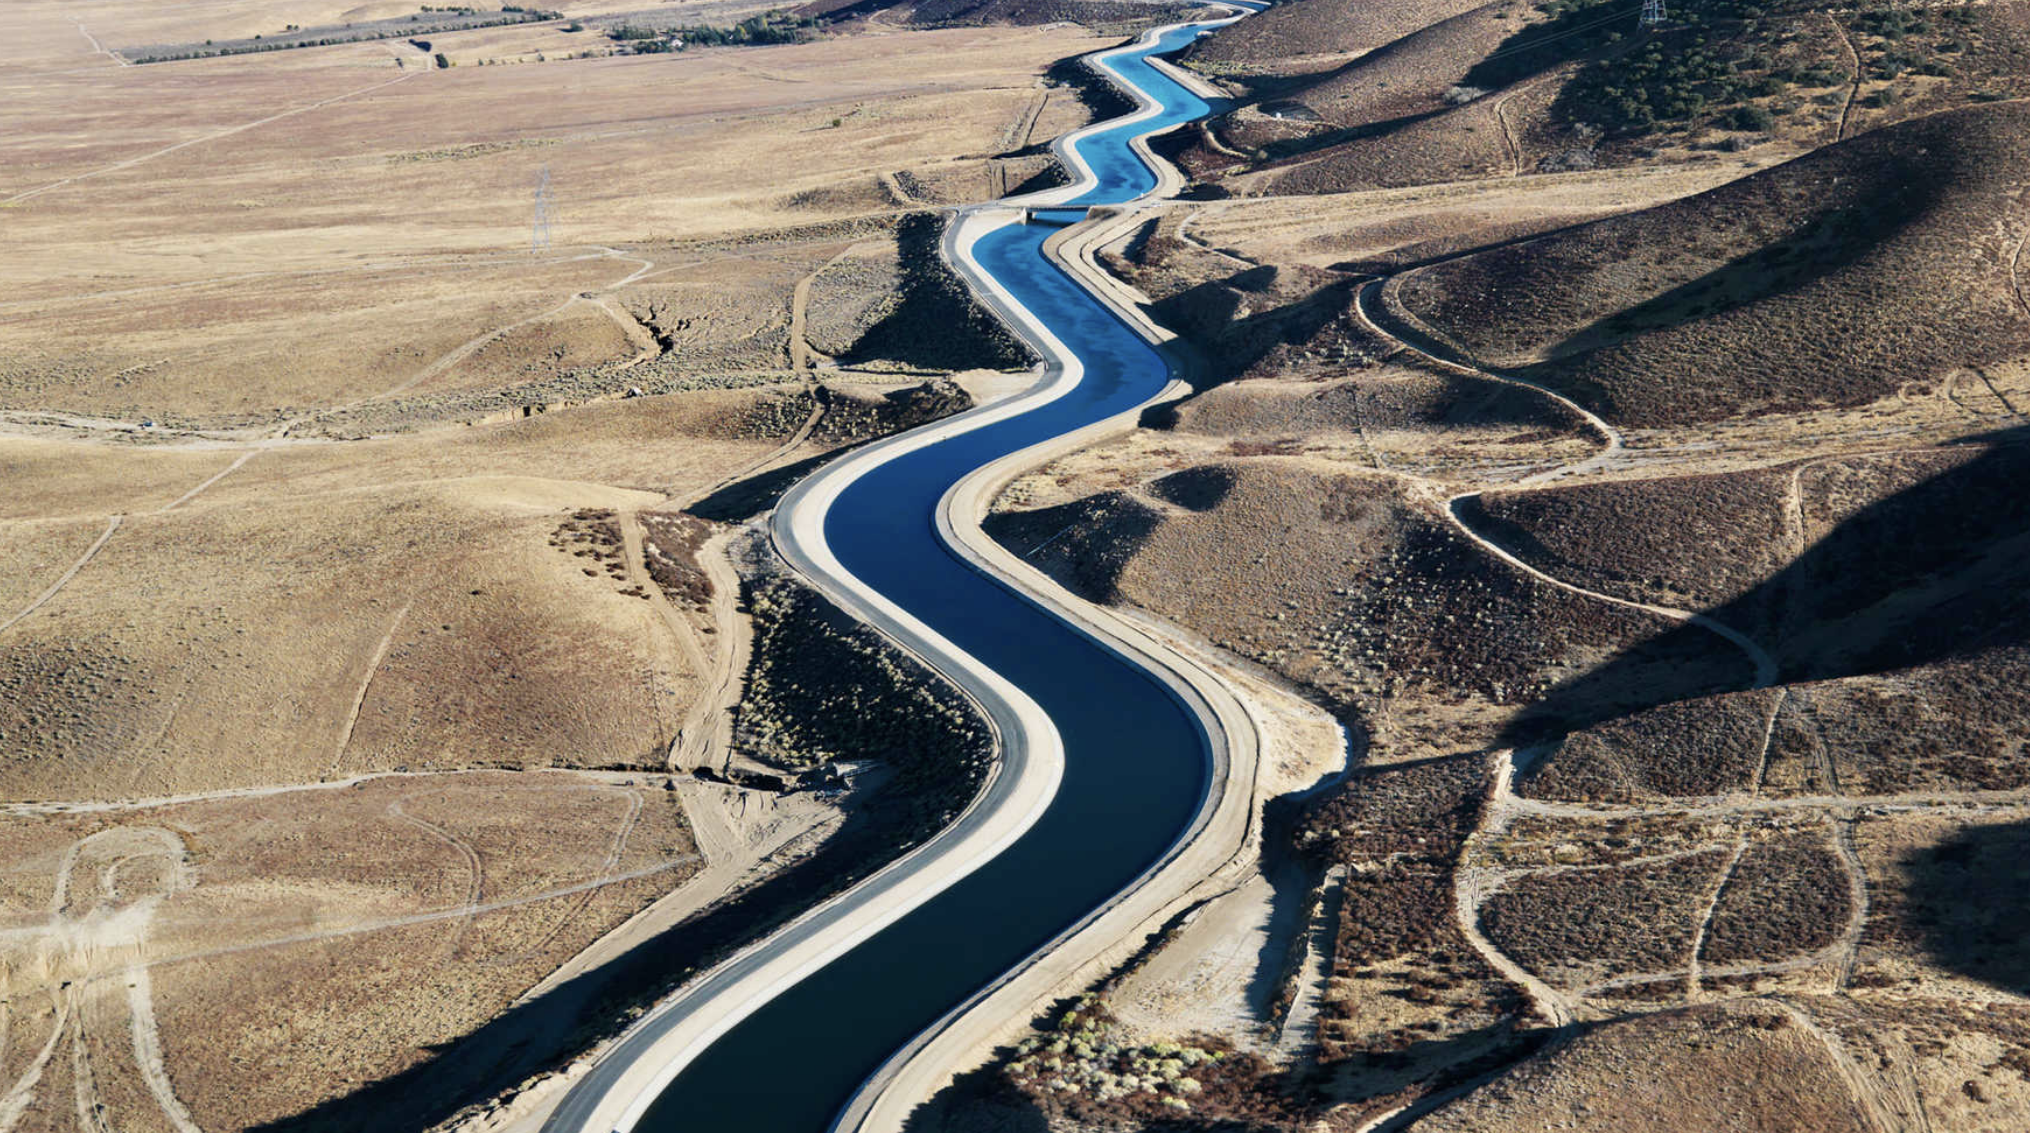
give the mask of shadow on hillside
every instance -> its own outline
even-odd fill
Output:
[[[999,1070],[1000,1063],[1014,1052],[1010,1047],[997,1048],[994,1059],[984,1066],[960,1075],[912,1113],[903,1127],[905,1133],[1050,1133],[1052,1126],[1048,1117],[1035,1103],[1010,1084]]]
[[[1735,600],[1705,611],[1710,618],[1747,634],[1770,651],[1781,683],[1803,682],[1889,671],[1958,657],[1986,649],[2030,643],[2030,463],[2030,427],[2019,427],[1966,441],[1988,447],[1973,458],[1857,510],[1780,571]],[[1509,724],[1501,740],[1507,746],[1522,746],[1695,694],[1655,686],[1647,660],[1668,643],[1718,640],[1706,629],[1688,625],[1668,632],[1554,688]]]
[[[1244,270],[1224,279],[1204,282],[1156,302],[1149,308],[1152,319],[1189,339],[1201,351],[1206,363],[1201,372],[1190,376],[1195,390],[1203,390],[1239,377],[1277,347],[1304,344],[1345,313],[1353,299],[1351,282],[1333,282],[1291,301],[1274,304],[1274,289],[1279,272],[1273,265]],[[1266,296],[1272,305],[1254,309]]]
[[[839,451],[827,451],[778,468],[757,473],[720,487],[685,510],[701,518],[726,523],[742,523],[771,508],[789,488],[826,462],[839,455]]]
[[[867,330],[837,360],[849,367],[889,361],[924,370],[960,370],[977,367],[1004,369],[1022,368],[1032,361],[1029,351],[990,313],[975,300],[967,287],[942,260],[940,249],[946,219],[939,213],[906,214],[895,229],[902,278],[896,304]]]
[[[1042,570],[1069,590],[1093,602],[1108,603],[1121,600],[1118,585],[1122,572],[1159,526],[1160,516],[1141,501],[1115,491],[1040,509],[991,513],[982,524],[989,537]]]
[[[1331,129],[1294,137],[1269,141],[1258,147],[1264,159],[1272,163],[1287,161],[1337,146],[1381,136],[1439,117],[1451,111],[1451,106],[1439,109],[1412,113],[1394,118],[1355,126]]]
[[[1952,179],[1921,160],[1901,160],[1901,153],[1892,153],[1876,164],[1866,188],[1850,203],[1820,209],[1790,232],[1695,279],[1590,324],[1551,348],[1547,361],[1529,368],[1552,378],[1564,359],[1611,346],[1635,336],[1703,319],[1801,289],[1862,260],[1935,207],[1946,194]]]
[[[1884,913],[1929,960],[1945,969],[2013,995],[2030,994],[2030,900],[2026,900],[2026,883],[2030,883],[2030,822],[1965,827],[1943,842],[1909,851],[1896,862],[1906,888],[1904,901]]]

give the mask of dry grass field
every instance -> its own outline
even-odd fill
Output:
[[[940,177],[966,200],[987,196],[1001,184],[995,158],[1084,120],[1075,97],[1039,88],[1038,71],[1093,41],[1078,29],[938,31],[857,37],[775,48],[403,72],[374,43],[125,68],[114,65],[53,10],[11,16],[75,54],[67,68],[25,69],[8,95],[25,129],[10,132],[0,164],[10,244],[0,338],[10,359],[0,380],[0,408],[267,430],[370,399],[530,381],[531,375],[632,360],[660,338],[721,375],[787,369],[790,293],[796,283],[913,204],[895,185],[901,173]],[[555,216],[550,250],[527,252],[537,174],[549,169]],[[494,29],[488,35],[543,34],[535,29]]]
[[[69,1128],[80,1112],[121,1128],[246,1128],[288,1117],[310,1100],[399,1071],[495,1016],[555,963],[698,871],[699,859],[674,795],[655,784],[621,776],[478,774],[380,777],[339,785],[101,808],[15,812],[7,818],[6,922],[12,1100],[29,1106],[25,1128]]]
[[[25,2],[0,15],[0,88],[12,110],[0,160],[0,728],[0,919],[7,920],[0,1123],[10,1129],[420,1128],[582,1050],[638,998],[852,875],[833,845],[867,869],[904,821],[936,821],[978,778],[926,755],[835,802],[692,781],[689,768],[725,768],[755,637],[721,544],[788,480],[778,470],[970,404],[951,372],[1028,364],[937,264],[938,203],[992,196],[1042,170],[1035,145],[1088,119],[1077,93],[1042,79],[1054,62],[1106,42],[1078,26],[904,30],[896,20],[863,21],[780,47],[619,57],[589,2],[555,5],[572,19],[133,66],[119,52],[409,17],[418,6],[255,0],[169,5],[115,2],[79,9]],[[870,710],[809,758],[859,757],[928,712],[978,746],[977,723],[875,645],[859,641],[834,666],[898,684],[890,715]],[[586,949],[653,904],[648,924],[674,925],[653,972]],[[653,13],[676,23],[731,23],[761,6],[712,0]],[[538,179],[546,170],[553,204],[548,246],[530,249]],[[582,951],[585,977],[523,997]],[[780,690],[742,708],[744,721],[784,710]]]

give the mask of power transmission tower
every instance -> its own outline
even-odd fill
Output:
[[[1653,28],[1661,24],[1667,17],[1665,5],[1665,0],[1644,0],[1643,7],[1639,18],[1641,27],[1645,29]]]
[[[534,215],[531,239],[531,251],[540,251],[549,247],[551,242],[553,212],[552,214],[551,180],[549,168],[545,166],[541,169],[534,195]]]

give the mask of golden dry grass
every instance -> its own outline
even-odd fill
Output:
[[[636,513],[683,505],[774,455],[813,411],[789,336],[800,286],[847,252],[901,269],[835,278],[822,290],[819,338],[842,350],[898,303],[896,276],[922,267],[898,248],[897,217],[922,205],[907,186],[972,198],[1034,171],[1034,158],[998,159],[1084,120],[1077,99],[1039,84],[1045,67],[1096,42],[1072,27],[867,33],[781,48],[559,61],[598,37],[538,26],[432,36],[449,70],[400,40],[124,68],[92,47],[187,42],[414,11],[413,5],[221,1],[201,6],[19,4],[0,16],[0,87],[20,127],[0,139],[0,291],[0,728],[0,799],[78,805],[191,792],[279,791],[118,809],[18,810],[0,818],[0,919],[29,954],[0,962],[13,1021],[0,1076],[17,1082],[45,1039],[57,1050],[18,1129],[65,1126],[80,1105],[121,1129],[170,1129],[180,1105],[202,1129],[241,1129],[288,1118],[406,1072],[499,1019],[516,996],[695,869],[688,826],[672,795],[577,771],[515,775],[484,768],[658,768],[739,636],[713,603],[666,601],[643,570]],[[582,1004],[513,1022],[509,1049],[568,1054]],[[126,864],[49,911],[65,848],[84,839],[79,879],[121,854]],[[548,167],[557,205],[552,247],[527,250],[534,177]],[[146,971],[161,1067],[135,1057],[134,972]],[[849,422],[815,437],[798,459],[860,435]],[[416,771],[328,791],[303,785],[400,769]],[[742,5],[704,2],[678,14],[715,23]],[[628,384],[678,392],[620,400]],[[583,537],[610,522],[613,544]]]
[[[245,1128],[292,1115],[307,1104],[401,1069],[502,1010],[522,989],[595,937],[698,870],[696,850],[674,796],[659,786],[585,776],[486,774],[384,777],[334,789],[298,790],[75,813],[12,813],[0,833],[10,865],[0,891],[7,957],[0,981],[14,1010],[10,1068],[47,1042],[57,1047],[27,1115],[30,1127],[63,1127],[79,1105],[100,1104],[119,1129],[165,1129],[167,1107],[146,1076],[166,1070],[168,1093],[202,1129]],[[160,1038],[154,1066],[130,1035],[147,1029]]]
[[[645,287],[621,294],[614,307],[663,296],[689,266],[722,283],[756,280],[735,321],[753,325],[788,307],[788,287],[817,264],[756,257],[736,247],[673,247],[734,233],[894,212],[906,204],[883,191],[881,177],[907,168],[988,186],[993,154],[1021,146],[1043,67],[1094,42],[1075,28],[870,34],[798,46],[402,72],[379,45],[351,45],[123,68],[96,54],[54,8],[11,12],[9,25],[83,66],[20,72],[5,90],[23,127],[0,144],[0,199],[11,240],[0,339],[11,359],[0,375],[0,406],[258,425],[415,386],[512,381],[527,358],[453,353],[485,335],[569,305],[567,322],[528,325],[576,341],[564,362],[615,361],[634,353],[577,295],[604,292],[637,273]],[[551,252],[527,253],[535,178],[550,169],[557,216]],[[695,323],[725,322],[725,310],[687,311]],[[495,36],[547,34],[533,28],[489,30]]]

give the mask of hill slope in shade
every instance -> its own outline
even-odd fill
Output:
[[[1906,384],[1937,382],[1955,369],[2015,357],[2030,347],[2030,324],[2014,271],[2023,236],[2021,147],[2030,108],[2005,104],[1958,111],[1883,129],[1684,200],[1408,273],[1392,296],[1404,309],[1483,362],[1518,367],[1619,423],[1654,427],[1798,407],[1857,405],[1890,395]]]

